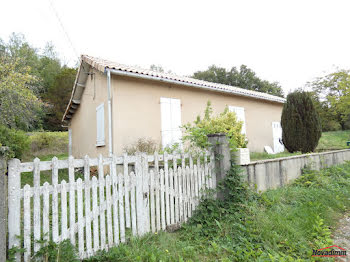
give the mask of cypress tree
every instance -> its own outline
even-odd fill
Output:
[[[300,91],[296,91],[287,95],[287,100],[283,108],[281,120],[282,130],[282,138],[284,145],[289,152],[301,151],[303,153],[313,152],[317,146],[321,135],[321,122],[318,114],[314,107],[311,97],[307,92]]]

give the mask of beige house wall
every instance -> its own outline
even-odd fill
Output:
[[[161,120],[160,101],[161,97],[181,99],[181,110],[182,124],[194,121],[198,115],[203,113],[208,100],[210,100],[215,114],[222,112],[226,106],[237,106],[245,108],[246,128],[247,136],[249,141],[248,146],[251,151],[262,152],[265,145],[273,147],[272,122],[280,121],[283,104],[238,96],[183,86],[172,85],[154,81],[142,80],[112,75],[111,81],[113,101],[112,107],[113,113],[113,151],[118,155],[122,154],[124,148],[133,143],[139,138],[151,138],[161,145]],[[98,71],[94,71],[94,78],[89,77],[78,109],[71,120],[73,157],[82,157],[87,154],[94,158],[99,154],[108,155],[108,120],[107,87],[106,75]],[[104,102],[105,122],[105,146],[96,148],[96,108]]]
[[[72,130],[72,153],[74,157],[81,158],[88,154],[91,157],[97,157],[99,154],[108,155],[108,122],[107,85],[106,76],[102,73],[96,70],[93,71],[93,77],[89,76],[86,82],[84,91],[81,100],[81,102],[71,121],[70,126]],[[96,147],[97,130],[96,123],[96,107],[103,103],[104,103],[105,140],[105,146]]]
[[[141,137],[151,137],[161,144],[161,122],[160,97],[176,98],[181,100],[181,110],[182,124],[193,122],[199,114],[203,114],[208,100],[212,101],[212,106],[215,114],[220,113],[225,109],[226,105],[231,106],[245,107],[246,128],[247,136],[249,141],[248,146],[251,151],[259,152],[263,152],[263,147],[267,145],[273,147],[272,122],[280,122],[280,120],[283,104],[248,98],[240,96],[228,95],[230,94],[203,90],[184,86],[172,85],[155,81],[139,80],[132,78],[112,76],[113,98],[113,108],[114,152],[121,154],[124,147],[131,144]]]

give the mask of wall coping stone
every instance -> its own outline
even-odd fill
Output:
[[[260,164],[272,162],[276,162],[285,160],[301,158],[312,156],[317,156],[331,154],[335,153],[342,152],[350,151],[350,149],[343,149],[339,150],[336,150],[324,152],[318,153],[310,153],[293,156],[277,158],[273,159],[260,160],[249,162],[251,163],[243,165],[241,166],[246,166]]]

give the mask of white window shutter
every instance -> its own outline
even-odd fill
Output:
[[[170,98],[163,98],[163,96],[160,100],[161,108],[161,128],[162,140],[162,144],[163,148],[170,144],[172,139],[171,132],[171,102]]]
[[[171,142],[172,144],[177,143],[181,143],[182,134],[181,129],[181,103],[180,99],[171,99],[171,122],[172,136],[172,140]]]
[[[96,142],[96,146],[104,146],[105,144],[105,132],[104,113],[104,105],[103,103],[97,107],[96,110],[96,125],[97,131]]]
[[[235,112],[237,117],[237,121],[238,120],[243,122],[241,133],[243,134],[246,134],[246,128],[245,111],[243,107],[241,107],[229,106],[229,111],[231,112]]]
[[[181,127],[181,101],[178,99],[166,98],[162,97],[160,98],[161,110],[161,124],[162,144],[163,148],[167,146],[170,146],[175,143],[180,143],[182,135],[180,127]]]

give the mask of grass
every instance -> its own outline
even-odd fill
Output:
[[[86,260],[90,262],[111,261],[321,261],[311,257],[313,249],[318,249],[332,245],[331,229],[335,227],[337,219],[350,208],[350,163],[341,166],[337,166],[320,171],[313,171],[307,170],[294,184],[281,188],[268,191],[259,195],[252,192],[243,185],[239,186],[236,181],[240,179],[234,174],[229,181],[234,181],[235,191],[230,191],[231,196],[229,200],[222,202],[211,200],[203,202],[194,216],[182,229],[174,233],[149,234],[142,238],[131,239],[126,243]]]
[[[141,238],[129,238],[127,242],[109,250],[109,252],[102,252],[87,261],[91,262],[108,261],[299,261],[312,261],[311,254],[313,248],[322,248],[332,244],[331,230],[336,226],[337,219],[345,212],[350,210],[350,163],[340,166],[336,166],[319,172],[306,170],[303,175],[291,185],[274,190],[270,190],[260,195],[254,193],[241,183],[237,184],[240,179],[236,171],[231,179],[235,183],[229,191],[231,198],[224,202],[209,200],[202,203],[191,220],[175,233],[160,232],[156,234],[148,234]],[[68,157],[63,149],[59,155],[39,149],[33,150],[32,155],[39,157],[42,161],[49,160],[55,155],[62,159]],[[323,140],[328,142],[329,147],[336,144],[340,145],[345,134],[328,131],[329,135],[323,135]],[[32,173],[23,173],[22,178],[22,186],[27,183],[32,185]],[[41,172],[41,185],[46,181],[51,181],[51,172]],[[59,176],[61,180],[68,180],[68,173],[63,169]],[[54,141],[64,140],[65,134],[58,134]],[[52,142],[44,136],[43,142],[47,141],[53,148],[57,142]],[[32,136],[33,141],[43,140],[39,137]],[[289,156],[289,153],[280,153],[279,157]],[[66,258],[65,262],[72,261]]]
[[[293,156],[302,154],[300,153],[302,152],[290,153],[286,151],[285,152],[274,154],[269,154],[265,152],[251,152],[250,155],[250,160],[253,161],[269,159],[273,159],[277,158]]]
[[[60,159],[64,159],[68,157],[68,132],[34,132],[28,134],[30,141],[30,150],[23,156],[22,162],[27,162],[32,161],[36,157],[40,158],[40,160],[45,161],[51,160],[53,156],[57,156]]]
[[[29,134],[30,144],[30,149],[28,153],[23,156],[22,162],[32,162],[34,158],[38,157],[42,161],[50,161],[55,156],[59,159],[68,159],[68,132],[34,132]],[[33,187],[33,172],[27,172],[21,174],[21,186],[28,184]],[[51,183],[52,178],[51,171],[42,171],[40,175],[40,182],[42,186],[46,182]],[[63,180],[68,181],[68,170],[59,170],[59,182]],[[77,178],[80,177],[78,173]]]
[[[318,145],[317,150],[323,151],[324,150],[329,150],[344,149],[349,148],[346,144],[347,141],[350,141],[350,130],[347,130],[343,131],[334,131],[326,132],[322,133],[322,135]]]
[[[350,141],[350,130],[347,130],[343,131],[335,131],[323,132],[318,145],[316,149],[316,152],[330,151],[333,150],[345,149],[349,148],[346,144],[347,141]],[[263,160],[268,159],[272,159],[291,156],[299,155],[302,153],[300,152],[290,153],[286,151],[281,153],[275,154],[268,154],[265,152],[252,152],[250,153],[250,157],[251,161]]]

